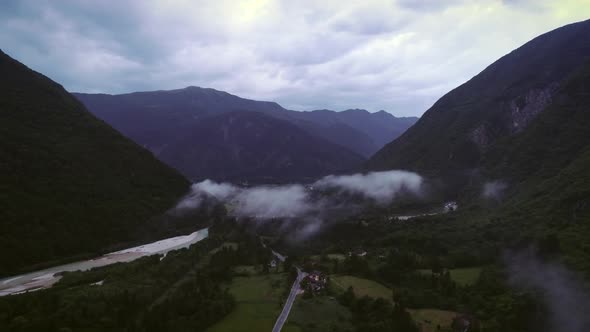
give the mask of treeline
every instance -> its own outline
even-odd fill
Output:
[[[321,255],[313,267],[327,273],[353,275],[377,281],[393,290],[393,302],[410,309],[437,309],[453,311],[467,318],[477,326],[481,326],[481,331],[544,331],[545,326],[549,326],[547,308],[542,299],[543,294],[530,289],[525,291],[512,287],[509,283],[510,277],[501,258],[501,249],[496,244],[503,239],[490,231],[477,235],[478,227],[459,227],[450,215],[435,218],[412,221],[412,224],[388,224],[366,218],[368,226],[353,223],[337,225],[337,229],[341,232],[336,235],[322,236],[315,241],[322,244],[322,253],[340,252],[345,254],[353,248],[362,248],[368,252],[366,257],[348,256],[343,260],[330,259],[328,255]],[[539,259],[561,261],[561,241],[551,234],[521,240],[509,248],[517,250],[533,246]],[[450,270],[463,267],[481,267],[479,278],[468,284],[459,284],[451,278]],[[481,239],[480,243],[473,239]],[[306,253],[307,249],[300,251]]]
[[[483,268],[477,280],[472,285],[462,285],[455,282],[451,277],[449,270],[439,260],[433,259],[430,270],[416,270],[408,257],[413,255],[395,250],[377,263],[363,257],[350,256],[343,261],[331,260],[331,265],[325,262],[319,266],[328,271],[359,276],[377,281],[393,289],[392,298],[395,307],[417,309],[429,309],[433,308],[454,311],[469,317],[472,326],[470,331],[479,331],[479,322],[483,322],[484,331],[543,331],[539,326],[546,322],[546,312],[541,303],[540,294],[523,292],[513,289],[508,283],[509,278],[506,271],[499,265],[490,265]],[[343,304],[353,303],[350,290],[339,298]],[[370,322],[373,318],[369,313],[360,320]],[[379,307],[384,304],[365,304],[364,310],[373,306]]]
[[[356,332],[383,332],[387,331],[402,332],[418,332],[419,330],[407,311],[401,303],[392,304],[391,302],[381,298],[375,299],[366,296],[357,298],[351,286],[346,291],[337,297],[339,303],[349,308],[353,317],[352,322]]]

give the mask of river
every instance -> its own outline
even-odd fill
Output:
[[[208,237],[208,227],[187,235],[174,237],[157,241],[139,246],[110,253],[104,255],[93,259],[71,263],[7,278],[0,279],[0,296],[10,295],[52,287],[61,277],[57,273],[71,271],[84,271],[120,262],[129,262],[141,257],[153,255],[157,254],[164,255],[170,251],[188,247]]]

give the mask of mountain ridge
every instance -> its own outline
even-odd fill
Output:
[[[37,264],[95,253],[118,244],[138,240],[141,226],[150,218],[165,212],[189,189],[187,180],[171,168],[156,160],[150,152],[138,146],[89,112],[60,85],[43,75],[34,71],[0,51],[0,91],[0,111],[3,121],[0,131],[0,244],[0,276]]]
[[[180,157],[162,159],[160,154],[165,150],[171,151],[173,145],[179,143],[191,153],[190,145],[182,138],[191,136],[201,122],[205,121],[210,117],[233,112],[258,112],[282,121],[286,121],[315,137],[315,142],[340,152],[342,160],[350,159],[348,150],[365,158],[378,149],[379,145],[400,134],[413,123],[414,118],[397,118],[387,113],[371,113],[359,110],[351,110],[342,112],[324,111],[296,112],[288,110],[274,102],[262,102],[246,99],[219,90],[191,86],[181,89],[140,92],[118,95],[96,94],[74,94],[90,111],[139,144],[147,148],[157,156],[174,167],[181,167],[185,175],[194,178],[207,178],[212,173],[195,174],[186,167],[170,161],[180,161]],[[175,155],[180,156],[181,152],[176,149]],[[323,174],[316,175],[330,175],[327,169]],[[326,159],[326,165],[332,162]],[[329,160],[335,156],[330,155]]]
[[[122,94],[104,94],[72,93],[80,100],[96,115],[109,123],[142,145],[152,146],[154,144],[137,133],[137,129],[127,122],[144,116],[156,116],[150,113],[156,108],[164,109],[168,112],[166,121],[171,121],[170,117],[181,117],[183,112],[185,117],[182,122],[191,121],[222,112],[241,111],[253,111],[262,112],[281,119],[290,121],[305,129],[311,134],[325,138],[334,143],[344,146],[365,157],[369,157],[388,141],[402,133],[418,119],[414,117],[397,118],[383,111],[373,113],[365,112],[361,121],[348,121],[342,117],[355,110],[346,110],[341,112],[331,111],[293,111],[284,108],[276,102],[251,100],[216,89],[191,86],[179,89],[135,92]],[[358,126],[367,121],[380,125],[375,131],[370,128],[362,128]],[[318,120],[327,116],[327,123]],[[391,134],[383,133],[389,129]],[[381,121],[377,121],[377,116]]]
[[[236,111],[211,116],[192,127],[191,133],[161,151],[160,158],[180,171],[195,182],[208,178],[220,181],[229,181],[238,182],[243,181],[264,183],[273,182],[306,182],[314,180],[326,174],[331,174],[354,170],[360,166],[364,160],[362,157],[342,147],[308,134],[302,129],[287,121],[275,118],[260,112]]]
[[[497,60],[471,79],[441,97],[421,118],[416,124],[402,135],[388,144],[373,156],[366,164],[369,169],[405,168],[426,172],[444,172],[476,169],[480,167],[483,155],[499,138],[519,133],[527,127],[551,102],[558,88],[571,73],[579,69],[590,57],[590,42],[587,37],[590,33],[590,19],[562,27],[541,35]]]

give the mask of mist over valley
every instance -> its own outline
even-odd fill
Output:
[[[434,1],[296,2],[249,0],[229,1],[130,1],[116,2],[8,0],[0,4],[0,308],[0,331],[86,332],[91,331],[152,332],[168,331],[423,332],[584,332],[590,330],[590,250],[590,7],[586,0],[556,1]]]

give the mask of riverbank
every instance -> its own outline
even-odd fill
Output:
[[[61,278],[59,274],[63,272],[84,271],[99,267],[121,262],[129,262],[141,257],[159,254],[164,255],[170,251],[186,248],[208,237],[208,227],[189,234],[161,240],[146,244],[114,252],[92,259],[53,267],[16,276],[8,277],[0,280],[0,296],[12,295],[51,287]]]

